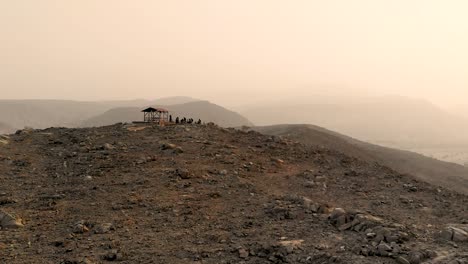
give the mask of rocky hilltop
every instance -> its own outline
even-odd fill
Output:
[[[221,128],[214,125],[142,126],[116,124],[108,127],[76,129],[56,128],[41,130],[23,130],[9,136],[2,136],[0,145],[0,263],[7,263],[237,263],[445,263],[468,263],[468,197],[440,187],[436,187],[373,162],[348,156],[336,150],[305,145],[282,137],[264,135],[257,132]]]

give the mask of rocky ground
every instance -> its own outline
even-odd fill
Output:
[[[259,133],[220,128],[214,125],[147,127],[118,124],[113,126],[84,129],[53,128],[42,130],[24,130],[0,139],[0,263],[238,263],[444,263],[457,264],[468,263],[468,197],[442,188],[417,181],[409,175],[402,175],[380,165],[349,157],[330,149],[308,147],[284,138],[266,136]]]

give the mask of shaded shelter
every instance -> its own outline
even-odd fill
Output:
[[[169,113],[168,109],[160,108],[149,107],[141,111],[144,113],[144,122],[153,122],[157,123],[162,124],[169,122]]]

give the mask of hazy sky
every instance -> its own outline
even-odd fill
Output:
[[[439,104],[461,104],[468,100],[468,1],[462,0],[195,0],[0,0],[0,98],[51,98],[84,100],[150,98],[173,95],[188,95],[230,105],[273,99],[311,96],[315,93],[329,92],[334,94],[367,93],[375,95],[396,94],[426,98]]]

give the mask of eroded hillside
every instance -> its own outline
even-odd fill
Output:
[[[253,129],[265,134],[277,136],[284,136],[300,142],[307,145],[318,147],[323,147],[339,151],[349,156],[356,157],[371,163],[376,162],[391,168],[401,173],[409,174],[434,185],[441,186],[457,191],[461,193],[468,194],[468,168],[458,164],[442,161],[412,152],[370,144],[323,128],[311,125],[274,125],[276,126],[254,127]]]
[[[116,125],[90,129],[68,129],[24,130],[3,139],[0,148],[0,224],[0,259],[5,263],[325,263],[462,263],[468,262],[467,241],[468,197],[441,188],[437,188],[374,163],[370,164],[328,148],[308,146],[282,138],[208,125],[153,127]]]

